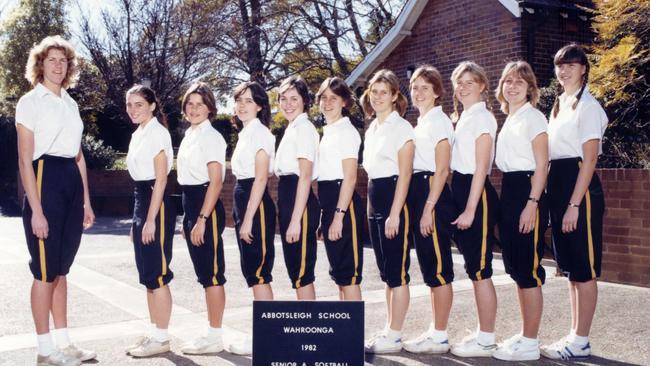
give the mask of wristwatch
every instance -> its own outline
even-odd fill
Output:
[[[203,220],[207,220],[208,217],[205,215],[201,213],[198,216],[198,218]]]
[[[348,211],[342,209],[338,207],[335,210],[336,213],[342,213],[344,214]]]

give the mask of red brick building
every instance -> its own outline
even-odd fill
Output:
[[[495,88],[502,69],[508,61],[521,59],[529,62],[537,74],[539,86],[547,86],[553,75],[552,55],[561,47],[570,42],[589,44],[593,38],[589,14],[583,7],[591,6],[591,1],[528,0],[408,0],[405,5],[393,28],[355,69],[347,79],[348,84],[355,87],[358,92],[362,91],[373,72],[382,68],[392,69],[402,81],[402,88],[406,91],[409,77],[419,64],[429,63],[438,68],[444,78],[447,94],[442,100],[447,113],[452,111],[450,74],[461,61],[471,60],[486,68],[490,82],[490,90]],[[411,111],[407,117],[414,117]]]

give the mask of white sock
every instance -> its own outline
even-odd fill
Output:
[[[569,342],[573,342],[575,339],[576,335],[576,331],[575,329],[571,329],[569,334],[567,338],[567,339]]]
[[[155,323],[151,322],[153,323],[148,323],[148,324],[145,331],[145,335],[153,338],[156,327]]]
[[[538,339],[536,338],[529,338],[522,335],[520,338],[520,340],[523,344],[528,345],[538,345]]]
[[[168,330],[159,328],[156,327],[153,332],[152,337],[158,342],[165,342],[169,340],[169,337]]]
[[[223,333],[222,328],[216,328],[209,326],[208,329],[207,333],[207,337],[210,339],[214,339],[219,338],[221,337]]]
[[[582,346],[586,345],[589,341],[589,337],[587,336],[581,336],[575,335],[575,336],[572,342],[578,345]]]
[[[386,336],[389,340],[396,341],[400,339],[401,339],[401,331],[394,330],[389,328],[386,334]]]
[[[432,325],[429,330],[429,333],[431,337],[434,341],[438,343],[448,340],[448,335],[446,330],[438,330]]]
[[[495,334],[492,332],[484,332],[479,330],[477,334],[477,342],[482,345],[487,346],[495,344]]]
[[[43,334],[37,335],[38,351],[39,355],[44,356],[48,356],[54,352],[55,348],[50,333],[47,333]]]
[[[60,349],[63,349],[69,346],[71,342],[70,341],[69,337],[68,330],[67,328],[58,328],[60,329],[55,329],[51,332],[53,332],[57,347]]]

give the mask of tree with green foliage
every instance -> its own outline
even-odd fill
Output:
[[[13,117],[18,98],[30,90],[32,86],[25,78],[25,69],[30,49],[44,38],[51,35],[61,35],[66,37],[68,33],[66,21],[65,0],[21,0],[8,16],[0,29],[0,150],[2,158],[0,163],[0,213],[10,215],[18,213],[19,205],[16,199],[17,159],[16,134]]]
[[[593,64],[590,74],[590,89],[594,96],[603,101],[610,122],[608,131],[604,140],[605,146],[604,165],[614,167],[633,167],[650,169],[650,19],[650,0],[621,1],[595,0],[593,27],[597,35],[597,40],[592,48]]]
[[[31,89],[31,85],[25,78],[25,67],[29,54],[29,50],[47,36],[60,35],[67,39],[68,34],[66,10],[66,0],[21,0],[19,5],[15,7],[2,26],[2,43],[0,47],[0,98],[2,99],[1,112],[6,115],[13,115],[17,99]]]

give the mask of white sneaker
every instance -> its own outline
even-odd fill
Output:
[[[555,359],[557,352],[561,351],[566,345],[570,343],[569,341],[569,337],[568,335],[549,345],[543,346],[540,347],[540,352],[542,356],[549,358]]]
[[[461,343],[454,345],[451,349],[451,353],[459,357],[491,357],[494,351],[497,347],[497,344],[485,345],[479,344],[475,335],[470,335],[461,341]]]
[[[252,338],[248,337],[242,341],[237,343],[233,343],[228,347],[228,351],[233,354],[244,356],[248,356],[252,355]]]
[[[413,353],[439,354],[448,352],[450,346],[448,340],[445,340],[441,342],[436,342],[431,336],[430,332],[425,332],[418,337],[412,340],[406,341],[403,344],[403,348],[407,351]]]
[[[169,340],[162,342],[160,342],[152,338],[147,338],[146,341],[136,348],[129,351],[129,354],[134,357],[148,357],[170,351],[170,344]]]
[[[81,360],[75,357],[70,356],[64,353],[57,349],[51,354],[47,356],[43,356],[39,354],[37,357],[37,366],[77,366],[81,365]]]
[[[389,339],[386,334],[381,333],[375,336],[368,340],[365,345],[365,353],[371,353],[378,354],[395,353],[400,352],[402,348],[402,342],[400,338],[394,341]]]
[[[133,350],[139,347],[146,342],[147,342],[149,337],[144,335],[140,336],[131,344],[125,348],[126,355],[127,354],[129,354],[131,350]]]
[[[507,340],[494,351],[492,356],[497,359],[508,361],[523,361],[538,360],[540,357],[539,343],[537,341],[534,343],[524,343],[520,335],[517,335]]]
[[[571,360],[588,358],[591,352],[590,343],[583,345],[578,344],[564,340],[561,340],[549,346],[542,347],[540,354],[547,358],[557,360]],[[563,341],[565,342],[563,344],[559,343]]]
[[[185,344],[181,347],[181,351],[185,354],[193,354],[195,355],[221,352],[223,349],[223,344],[221,336],[212,338],[205,336],[193,340]]]
[[[522,333],[519,333],[503,341],[498,347],[499,348],[508,346],[516,342],[523,337]]]
[[[95,359],[97,355],[94,351],[84,349],[80,348],[73,344],[70,344],[69,346],[61,350],[61,352],[69,356],[74,357],[78,359],[83,362]]]

